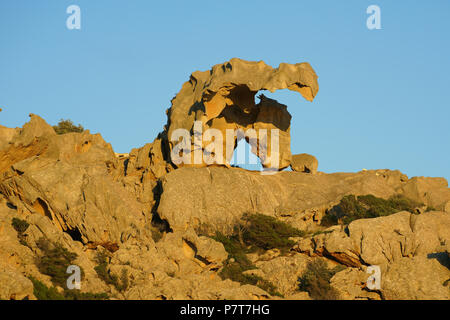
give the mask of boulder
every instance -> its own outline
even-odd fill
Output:
[[[0,300],[15,300],[32,299],[34,298],[33,291],[33,285],[31,281],[21,274],[12,269],[6,268],[0,265],[0,282],[1,286],[0,295]]]
[[[260,270],[260,276],[264,279],[269,281],[276,287],[278,292],[285,296],[295,296],[298,292],[298,278],[303,274],[306,269],[308,262],[312,260],[312,259],[305,255],[301,254],[294,254],[287,256],[280,256],[267,261],[259,261],[255,263],[256,267]]]
[[[384,267],[404,257],[427,256],[445,251],[445,245],[450,242],[450,214],[443,212],[426,212],[417,216],[405,211],[382,217],[356,220],[350,223],[347,231],[338,227],[334,227],[310,238],[301,239],[295,246],[295,250],[312,255],[326,256],[352,267],[361,267],[361,265],[379,265]]]
[[[450,278],[449,264],[444,265],[436,259],[431,257],[420,256],[411,258],[402,258],[387,266],[387,269],[381,274],[381,291],[384,299],[391,300],[450,300],[450,291],[448,285],[448,281]]]
[[[445,178],[437,177],[413,177],[402,187],[402,191],[405,196],[423,203],[432,208],[436,210],[445,211],[450,208],[447,204],[450,198],[450,188],[448,188],[448,183]]]
[[[450,261],[447,251],[447,245],[450,241],[450,215],[445,212],[426,212],[419,215],[415,215],[408,212],[400,212],[389,216],[369,219],[355,220],[349,224],[347,233],[338,227],[330,229],[309,239],[301,239],[293,249],[311,256],[324,256],[359,270],[363,270],[370,265],[376,265],[380,267],[381,273],[381,288],[379,292],[384,299],[449,299],[449,290],[445,286],[446,280],[450,279]],[[377,296],[369,296],[361,291],[361,272],[352,270],[351,274],[338,273],[332,280],[333,285],[340,290],[342,297],[351,299],[359,297],[364,297],[372,299]]]
[[[303,172],[307,173],[316,174],[317,172],[318,165],[318,161],[314,156],[304,153],[302,154],[297,154],[292,156],[292,160],[291,165],[292,170],[298,172]]]
[[[376,292],[367,290],[367,280],[370,275],[364,271],[358,268],[347,268],[337,273],[331,278],[330,283],[331,287],[337,291],[340,300],[381,300],[380,294]]]
[[[10,128],[0,125],[0,150],[1,150],[9,146],[9,144],[12,139],[17,133],[20,129],[18,128]]]

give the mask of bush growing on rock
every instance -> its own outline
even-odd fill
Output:
[[[44,274],[49,275],[53,284],[64,288],[66,284],[67,277],[67,273],[66,273],[68,266],[73,265],[76,258],[77,258],[77,254],[69,251],[60,244],[58,243],[52,243],[45,239],[41,238],[36,243],[39,249],[42,251],[43,255],[37,259],[37,266],[40,272]],[[83,269],[82,272],[83,277]]]
[[[33,293],[35,297],[39,300],[65,300],[64,296],[58,292],[56,288],[54,287],[48,287],[43,283],[35,278],[30,276],[29,278],[33,284]]]
[[[322,260],[318,259],[308,263],[306,270],[303,274],[299,279],[299,290],[308,292],[311,298],[317,300],[335,300],[339,298],[339,296],[335,289],[331,287],[330,282],[331,278],[338,272],[343,270],[345,267],[339,265],[332,269],[328,269],[327,264]]]
[[[248,275],[244,275],[243,272],[249,270],[257,268],[249,260],[246,255],[247,249],[238,239],[237,235],[226,236],[219,232],[212,238],[217,241],[222,243],[224,247],[228,254],[228,258],[224,264],[223,268],[219,274],[222,279],[230,279],[234,281],[239,282],[243,284],[256,284],[257,280]]]
[[[352,195],[347,195],[341,199],[340,203],[329,210],[322,220],[321,224],[324,226],[328,226],[337,225],[341,219],[343,224],[348,224],[354,220],[366,218],[372,218],[390,215],[397,212],[404,211],[408,211],[415,214],[417,208],[423,206],[423,204],[400,195],[391,196],[388,200],[369,195],[358,196]]]
[[[29,224],[27,221],[16,218],[13,218],[11,224],[18,234],[18,238],[21,245],[28,246],[24,232],[28,229],[29,225]]]
[[[247,214],[243,216],[242,230],[242,238],[245,244],[264,250],[268,250],[276,248],[285,251],[291,248],[295,243],[288,238],[293,237],[303,236],[304,232],[293,227],[272,217],[261,214]]]
[[[225,249],[228,253],[228,258],[219,274],[222,279],[230,279],[245,284],[249,284],[257,286],[268,292],[269,294],[281,296],[276,287],[270,282],[256,275],[244,274],[245,271],[256,269],[256,266],[248,259],[246,254],[252,251],[258,250],[262,251],[277,248],[284,252],[294,245],[294,242],[290,241],[288,237],[299,236],[303,235],[303,232],[292,227],[283,222],[281,222],[272,217],[260,214],[245,214],[240,222],[234,227],[234,231],[230,236],[226,236],[217,231],[213,239],[223,244]]]
[[[108,295],[105,293],[98,293],[82,292],[77,289],[67,289],[66,282],[69,275],[67,273],[67,267],[74,264],[77,257],[76,253],[71,252],[58,243],[53,243],[41,237],[36,244],[43,254],[37,260],[37,266],[40,272],[51,277],[51,280],[54,285],[63,288],[63,292],[59,292],[55,287],[48,287],[43,283],[32,277],[29,277],[33,284],[33,293],[38,300],[99,300],[108,299]],[[81,269],[81,277],[83,278],[84,274],[83,269]]]
[[[29,226],[29,224],[27,221],[16,218],[13,218],[12,221],[12,225],[15,230],[20,234],[22,234],[26,231]]]
[[[99,293],[81,292],[75,289],[71,290],[64,290],[63,294],[59,293],[55,287],[48,287],[40,281],[32,277],[29,277],[33,284],[33,293],[35,297],[39,300],[105,300],[109,298],[106,293]]]
[[[249,270],[256,269],[256,266],[251,263],[247,258],[244,251],[239,249],[236,251],[235,249],[231,249],[231,252],[229,252],[229,257],[225,263],[219,275],[223,280],[228,279],[234,281],[239,282],[244,285],[247,284],[257,286],[269,293],[269,294],[274,295],[281,296],[277,289],[271,282],[264,279],[256,275],[246,274],[242,272]],[[232,246],[237,246],[236,244]]]
[[[96,258],[98,265],[94,269],[101,280],[103,280],[107,285],[112,285],[120,292],[124,291],[128,288],[129,284],[128,277],[128,273],[126,269],[122,269],[120,279],[116,274],[111,274],[108,270],[108,259],[107,255],[103,252],[98,252]]]
[[[61,119],[58,124],[58,125],[53,126],[53,128],[57,134],[64,134],[72,132],[75,132],[80,133],[84,131],[84,128],[79,123],[77,127],[71,120],[67,119]]]

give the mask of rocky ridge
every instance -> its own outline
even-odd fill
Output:
[[[168,126],[154,141],[127,154],[116,154],[100,135],[88,132],[59,134],[39,116],[31,114],[30,119],[22,128],[0,128],[0,299],[41,299],[35,284],[40,283],[62,295],[66,294],[64,286],[56,284],[54,276],[43,268],[43,259],[51,256],[43,241],[63,252],[75,253],[73,263],[83,269],[81,293],[106,293],[109,298],[120,299],[295,299],[327,298],[350,299],[449,299],[450,188],[444,178],[408,177],[399,171],[383,170],[366,170],[355,173],[325,173],[318,171],[317,159],[308,155],[291,157],[288,139],[283,167],[291,165],[295,171],[282,171],[272,175],[226,166],[178,166],[171,162],[167,134],[178,125],[190,128],[195,118],[212,127],[221,128],[215,121],[225,118],[235,126],[240,123],[226,113],[239,107],[242,112],[262,108],[247,103],[259,89],[273,90],[287,88],[300,92],[307,100],[312,100],[317,92],[317,77],[309,64],[282,65],[276,70],[264,64],[234,59],[227,63],[215,66],[211,72],[195,72],[173,101],[168,116]],[[216,235],[231,236],[244,215],[262,214],[302,231],[302,235],[289,238],[288,249],[268,248],[245,252],[245,261],[252,265],[239,275],[251,280],[251,284],[226,278],[222,271],[237,261],[226,242],[219,241]],[[326,227],[320,222],[347,195],[372,195],[382,200],[398,195],[421,204],[411,212],[399,210],[393,214]],[[305,288],[305,278],[317,270],[328,270],[327,296]],[[367,287],[367,267],[377,265],[381,270],[381,288],[374,290]],[[184,114],[195,104],[202,104],[189,119]]]

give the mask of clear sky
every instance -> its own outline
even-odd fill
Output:
[[[319,92],[314,102],[307,102],[299,94],[285,90],[266,95],[286,105],[293,117],[291,127],[291,145],[293,153],[311,153],[319,159],[319,171],[334,172],[384,168],[398,169],[410,176],[442,176],[450,180],[450,0],[416,1],[347,0],[343,1],[233,1],[70,0],[1,0],[0,5],[0,73],[0,124],[12,127],[21,126],[28,121],[28,113],[39,114],[52,125],[62,118],[69,118],[94,132],[100,132],[117,152],[126,152],[153,140],[166,122],[165,110],[170,106],[170,101],[194,70],[204,70],[235,57],[250,60],[262,60],[276,68],[280,62],[309,62],[319,75]],[[366,27],[367,7],[376,3],[381,9],[381,30],[370,30]],[[81,8],[81,30],[70,30],[66,28],[67,8],[72,3]]]

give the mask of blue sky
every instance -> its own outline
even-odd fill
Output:
[[[292,114],[291,145],[293,153],[311,153],[319,159],[319,171],[336,172],[383,168],[398,169],[410,176],[442,176],[450,179],[449,121],[450,117],[450,1],[381,1],[377,0],[319,1],[193,1],[19,0],[3,0],[0,4],[0,108],[0,124],[12,127],[21,126],[28,121],[28,113],[37,113],[53,125],[61,118],[69,118],[94,132],[100,132],[117,152],[126,152],[153,140],[166,122],[165,110],[170,106],[170,101],[194,70],[208,70],[213,65],[237,57],[248,60],[262,60],[275,67],[282,62],[296,63],[308,61],[319,75],[319,93],[312,104],[296,93],[285,90],[266,95],[288,105],[288,110]],[[66,25],[66,7],[76,3],[81,9],[81,30],[67,30]],[[381,7],[381,30],[368,30],[366,26],[366,9],[371,3]]]

